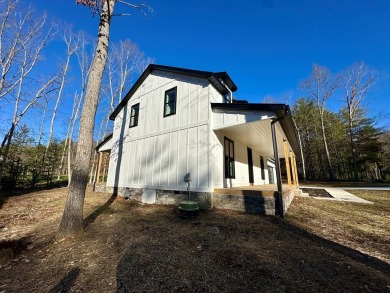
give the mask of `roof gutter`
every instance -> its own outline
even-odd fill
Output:
[[[279,213],[282,218],[284,217],[284,208],[282,190],[282,181],[281,176],[279,159],[278,152],[277,140],[276,135],[275,124],[283,119],[289,115],[289,108],[287,108],[285,114],[282,116],[273,118],[271,122],[271,127],[272,137],[273,147],[275,162],[276,173],[277,183],[277,197],[278,203]]]

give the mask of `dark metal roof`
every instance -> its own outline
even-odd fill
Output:
[[[211,103],[212,109],[228,110],[243,111],[270,111],[275,112],[277,118],[283,118],[279,121],[282,128],[295,154],[299,154],[300,152],[297,133],[291,114],[289,105],[283,104],[277,104],[255,103],[242,104],[218,103]]]
[[[207,71],[202,71],[182,68],[167,66],[162,65],[150,64],[145,70],[130,90],[112,113],[109,118],[112,120],[114,120],[121,110],[143,82],[152,71],[157,70],[168,72],[181,74],[208,79],[213,86],[222,94],[226,94],[229,93],[229,89],[233,92],[237,91],[237,87],[226,72],[219,72],[215,73]]]

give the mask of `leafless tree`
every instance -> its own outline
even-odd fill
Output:
[[[19,106],[22,96],[21,91],[22,83],[20,84],[15,104],[14,111],[11,124],[9,129],[2,142],[1,147],[0,153],[1,157],[0,172],[0,190],[1,188],[1,181],[5,164],[6,162],[13,135],[16,127],[22,118],[31,107],[35,105],[38,100],[46,96],[51,92],[55,90],[53,86],[57,76],[55,76],[46,81],[37,91],[33,98],[29,100],[27,104],[23,108],[20,112]]]
[[[341,82],[341,86],[344,92],[343,99],[346,105],[350,143],[354,173],[355,180],[357,180],[356,152],[355,148],[354,137],[354,130],[353,132],[357,112],[362,105],[363,102],[366,97],[369,90],[377,81],[377,72],[369,67],[363,63],[357,63],[352,65],[340,74],[339,78]]]
[[[41,52],[58,31],[56,25],[46,26],[46,15],[38,17],[30,7],[20,13],[16,13],[18,1],[5,0],[0,2],[0,6],[4,8],[4,13],[0,15],[0,56],[1,77],[0,80],[0,98],[4,98],[8,104],[13,105],[13,113],[8,130],[5,135],[1,145],[0,152],[1,159],[0,170],[0,189],[2,176],[14,132],[16,127],[24,115],[36,104],[38,100],[54,90],[54,84],[56,80],[56,76],[38,80],[32,77],[33,71],[40,60]],[[33,89],[34,85],[36,89],[35,96]]]
[[[332,163],[330,156],[325,130],[324,119],[325,107],[326,103],[332,96],[335,91],[338,87],[338,84],[327,68],[314,64],[313,66],[312,73],[309,77],[300,84],[301,88],[308,93],[309,97],[315,102],[318,112],[320,121],[322,137],[328,169],[330,179],[333,180],[334,179],[334,175]]]
[[[63,236],[72,235],[83,230],[83,210],[85,193],[88,180],[88,175],[93,143],[93,135],[96,112],[102,80],[103,73],[105,68],[108,53],[110,25],[114,11],[115,3],[120,3],[141,10],[147,6],[146,4],[136,5],[120,0],[77,0],[76,2],[91,8],[93,12],[99,14],[99,20],[97,46],[88,81],[84,103],[81,114],[80,120],[77,150],[75,159],[78,163],[74,165],[66,202],[64,211],[58,231],[59,236]]]
[[[53,37],[57,31],[56,25],[46,28],[46,15],[39,17],[35,14],[30,6],[23,13],[16,13],[16,9],[19,1],[4,0],[0,2],[0,7],[6,11],[0,15],[0,67],[1,71],[0,86],[0,98],[4,98],[20,85],[21,82],[31,73],[39,59],[41,51]]]
[[[68,122],[68,127],[66,132],[66,136],[63,149],[62,152],[59,169],[58,168],[57,175],[57,183],[60,179],[60,178],[62,171],[64,167],[64,163],[66,154],[67,154],[68,178],[68,185],[70,184],[71,168],[70,169],[71,163],[71,159],[72,147],[71,149],[72,139],[76,123],[79,116],[80,106],[81,106],[82,96],[76,93],[74,96],[73,104],[72,109],[71,116]]]
[[[59,79],[59,88],[58,88],[56,101],[53,109],[49,129],[49,134],[44,154],[42,159],[42,163],[44,162],[52,140],[54,125],[58,108],[62,97],[63,90],[65,86],[67,75],[70,65],[71,59],[78,49],[79,47],[80,37],[72,32],[71,27],[66,27],[64,31],[62,36],[63,40],[66,45],[66,58],[64,63],[61,67],[61,71]]]
[[[68,122],[66,137],[62,154],[61,159],[60,167],[57,173],[57,181],[59,180],[64,164],[65,154],[67,154],[67,161],[68,187],[71,181],[72,149],[72,142],[74,134],[76,124],[78,120],[81,106],[85,93],[87,85],[89,74],[91,67],[91,61],[89,49],[88,49],[91,44],[87,37],[84,33],[79,32],[77,35],[78,48],[75,53],[77,57],[81,78],[80,79],[80,93],[75,92],[73,103],[71,116]]]

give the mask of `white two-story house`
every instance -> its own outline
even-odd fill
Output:
[[[109,118],[114,121],[113,134],[96,148],[98,152],[110,151],[109,165],[106,186],[107,190],[115,190],[127,196],[137,196],[146,202],[155,202],[185,194],[189,185],[183,180],[187,173],[191,174],[190,190],[193,195],[206,196],[212,203],[212,196],[216,189],[257,185],[277,184],[280,179],[275,157],[283,158],[290,157],[291,175],[296,181],[295,154],[299,151],[296,133],[289,112],[289,106],[282,104],[257,104],[234,100],[233,94],[238,88],[226,72],[211,72],[194,70],[151,64],[143,73]]]

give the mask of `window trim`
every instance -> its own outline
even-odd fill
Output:
[[[176,114],[177,98],[177,87],[178,86],[174,87],[165,91],[164,98],[163,116],[164,117],[168,117]],[[168,114],[166,112],[166,106],[170,103],[167,103],[167,94],[173,91],[175,92],[175,96],[173,112],[172,112]]]
[[[135,127],[138,126],[139,115],[140,103],[138,103],[133,105],[132,105],[131,109],[130,118],[129,128]],[[136,120],[133,121],[135,121],[133,125],[132,122],[132,118],[135,117],[136,117]],[[136,111],[134,110],[137,109]]]
[[[235,179],[235,158],[234,145],[234,141],[225,136],[224,139],[224,145],[223,149],[224,153],[224,160],[225,174],[225,178],[231,179]],[[227,142],[229,147],[228,152],[229,155],[227,157],[226,152],[226,142]],[[232,170],[229,168],[231,163],[233,163],[233,167]],[[233,156],[231,157],[230,158],[231,148],[232,146],[232,152]],[[232,174],[229,172],[232,171]]]

